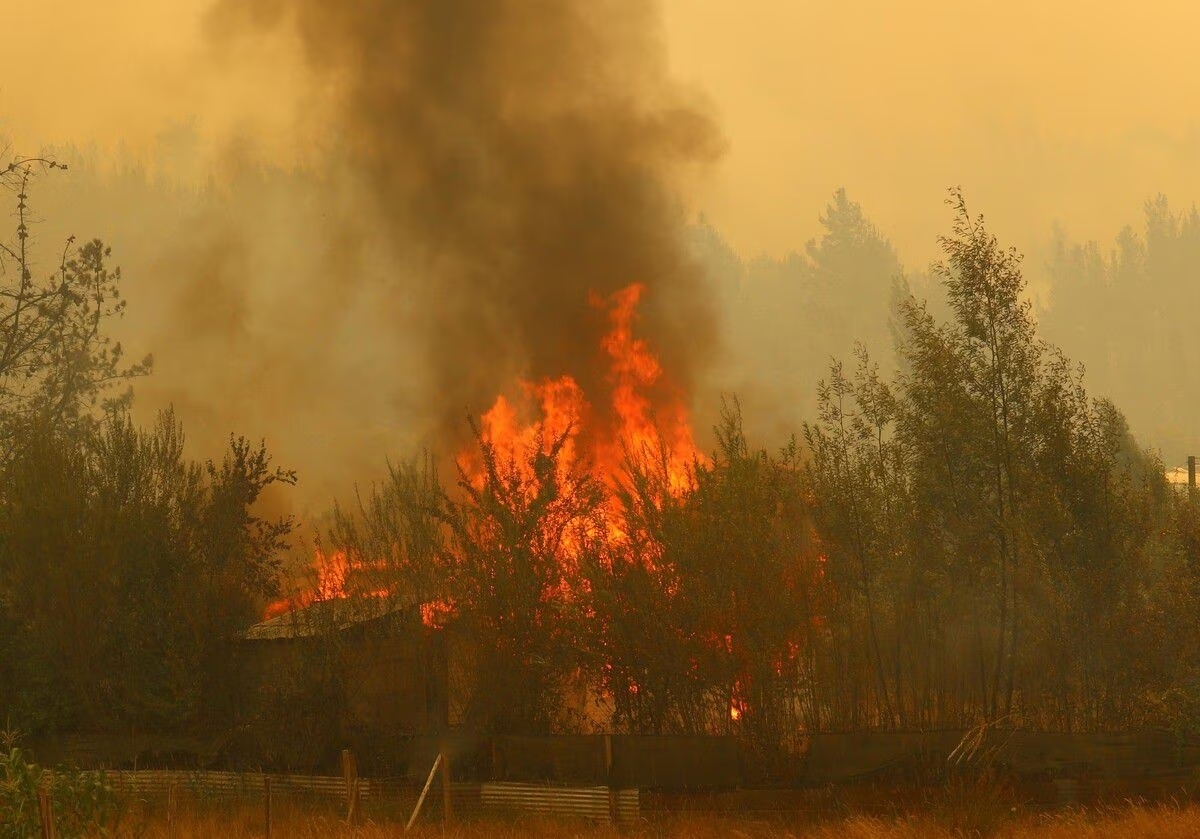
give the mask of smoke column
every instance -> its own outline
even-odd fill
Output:
[[[477,413],[518,376],[533,379],[570,372],[589,394],[602,385],[604,360],[599,345],[606,317],[589,303],[589,292],[605,296],[635,281],[647,286],[639,329],[660,355],[674,385],[688,395],[713,348],[716,319],[699,271],[685,254],[681,233],[684,218],[675,196],[682,176],[718,158],[724,144],[712,118],[668,79],[656,6],[634,0],[345,0],[220,0],[206,23],[218,43],[267,30],[299,38],[312,74],[332,90],[338,150],[369,186],[375,212],[405,269],[396,293],[412,296],[419,316],[404,327],[418,330],[435,433],[461,438],[468,410]]]

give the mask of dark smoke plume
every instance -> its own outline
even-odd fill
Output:
[[[684,252],[676,187],[689,166],[713,162],[723,148],[720,134],[705,112],[668,81],[655,5],[631,0],[220,0],[208,23],[216,38],[225,40],[258,30],[297,34],[312,71],[335,90],[337,147],[370,186],[375,212],[386,227],[412,286],[398,285],[397,294],[413,296],[427,366],[436,433],[462,435],[466,413],[483,409],[518,376],[534,378],[572,373],[590,395],[602,389],[603,361],[598,343],[606,320],[589,302],[589,291],[605,296],[635,281],[647,285],[639,329],[660,356],[674,384],[689,396],[697,375],[712,350],[716,319],[699,272]]]

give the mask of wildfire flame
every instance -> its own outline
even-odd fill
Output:
[[[600,395],[608,412],[600,410],[571,375],[520,384],[525,400],[521,410],[502,394],[480,420],[481,435],[502,456],[520,465],[529,463],[540,441],[543,448],[566,434],[566,439],[559,456],[558,467],[563,474],[582,464],[613,486],[621,473],[627,456],[640,457],[652,454],[663,456],[670,491],[675,494],[685,493],[692,487],[692,464],[704,458],[695,446],[686,403],[664,378],[664,370],[645,340],[634,336],[634,325],[644,286],[635,283],[606,298],[592,294],[590,305],[607,311],[609,328],[601,340],[601,349],[607,358],[606,393]],[[477,456],[465,453],[458,459],[466,474],[477,482],[484,480]]]
[[[619,472],[625,449],[637,453],[654,450],[660,443],[665,449],[669,487],[673,493],[680,494],[690,489],[692,484],[690,466],[703,456],[695,447],[687,406],[677,392],[668,391],[656,407],[651,403],[649,390],[662,384],[663,369],[644,340],[633,336],[633,324],[643,288],[639,283],[615,293],[607,302],[593,295],[592,304],[598,306],[609,305],[610,330],[601,343],[611,361],[610,374],[612,406],[619,421],[614,433],[610,435],[599,463],[607,476]]]
[[[537,491],[532,471],[538,454],[549,454],[549,447],[561,442],[556,463],[562,480],[580,468],[616,488],[630,458],[652,458],[664,474],[666,491],[677,498],[694,489],[694,466],[708,461],[696,448],[686,401],[673,387],[646,341],[635,334],[638,305],[645,290],[635,283],[607,297],[591,295],[590,305],[606,313],[608,327],[599,344],[607,365],[602,392],[588,394],[571,374],[520,383],[514,399],[501,394],[480,418],[478,433],[501,460],[519,470],[529,491]],[[320,601],[350,597],[347,582],[357,565],[342,550],[325,555],[318,550],[313,565],[318,579],[315,589],[296,598],[275,601],[266,609],[267,618]],[[474,446],[458,455],[458,463],[466,480],[481,489],[488,476],[480,452]],[[438,600],[420,605],[421,622],[430,627],[442,627],[455,613],[454,603]],[[741,678],[732,687],[727,716],[736,724],[749,712]],[[563,543],[563,580],[552,596],[571,597],[574,543]],[[609,508],[607,538],[615,548],[627,540],[621,531],[619,510]],[[713,637],[713,646],[733,653],[733,635]],[[631,681],[626,687],[631,695],[639,693],[640,687]],[[374,596],[388,596],[385,590],[370,593]],[[667,594],[675,594],[666,580]],[[616,505],[614,493],[608,504]]]
[[[328,554],[316,549],[312,566],[317,579],[313,589],[292,597],[281,598],[270,603],[264,611],[264,620],[309,606],[316,602],[347,598],[351,595],[347,587],[347,581],[350,575],[350,561],[345,551],[335,551]],[[372,591],[369,596],[382,597],[388,594],[387,590]]]
[[[663,368],[645,340],[634,335],[638,307],[645,287],[634,283],[609,296],[591,295],[589,303],[607,314],[608,328],[599,344],[607,364],[604,392],[590,397],[570,374],[519,384],[520,398],[514,402],[502,394],[480,418],[480,434],[499,456],[523,470],[529,470],[538,446],[546,447],[563,438],[557,464],[561,478],[581,466],[615,487],[628,458],[657,457],[665,470],[668,490],[675,495],[685,494],[693,486],[693,465],[706,460],[695,446],[686,402],[665,377]],[[351,563],[345,552],[339,551],[326,555],[317,550],[313,565],[318,578],[316,589],[293,598],[277,600],[266,607],[266,619],[319,601],[347,597]],[[481,487],[486,475],[478,452],[473,449],[460,454],[458,461],[468,479]],[[440,602],[422,605],[422,620],[429,626],[441,625],[453,611],[453,605]],[[607,538],[619,542],[623,537],[614,514],[610,517]],[[385,590],[373,595],[386,596]]]

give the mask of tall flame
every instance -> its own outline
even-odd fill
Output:
[[[611,484],[615,483],[628,457],[662,456],[671,492],[684,494],[692,485],[691,466],[703,457],[695,446],[686,402],[665,378],[663,368],[644,339],[634,336],[637,308],[645,287],[635,283],[607,297],[591,295],[590,304],[607,312],[609,327],[599,345],[607,358],[606,393],[599,394],[601,411],[570,374],[520,385],[525,398],[520,410],[503,395],[481,416],[480,435],[503,456],[518,464],[527,464],[540,441],[542,446],[567,435],[557,463],[563,472],[583,465]],[[483,480],[477,457],[466,453],[458,460],[472,480]]]
[[[527,471],[538,448],[562,440],[556,466],[563,477],[578,467],[589,470],[611,487],[616,485],[628,458],[656,458],[666,473],[667,488],[674,495],[685,494],[693,485],[693,465],[705,459],[695,446],[686,401],[666,378],[662,366],[644,339],[635,336],[636,311],[645,287],[635,283],[607,297],[592,294],[589,303],[607,314],[608,327],[599,344],[608,364],[603,393],[593,395],[594,403],[570,374],[520,384],[517,400],[501,395],[480,418],[479,434],[506,462]],[[316,589],[296,597],[274,601],[266,609],[267,618],[323,600],[348,597],[347,581],[352,565],[344,551],[326,555],[318,551],[313,565],[317,575]],[[477,450],[460,453],[458,461],[467,479],[481,487],[486,475]],[[421,615],[427,625],[438,625],[453,609],[453,605],[440,602],[423,606]],[[607,538],[611,541],[623,540],[616,514],[609,517]]]
[[[672,492],[679,494],[691,487],[690,467],[701,455],[695,446],[687,408],[679,393],[668,390],[655,406],[648,395],[651,389],[662,385],[663,369],[645,341],[633,336],[633,324],[637,307],[644,289],[640,284],[634,284],[616,293],[607,301],[593,296],[593,305],[609,304],[610,330],[602,340],[602,346],[611,360],[609,380],[612,386],[612,405],[619,422],[602,463],[607,474],[614,474],[620,467],[624,449],[638,455],[653,451],[661,444],[665,450],[667,473]]]

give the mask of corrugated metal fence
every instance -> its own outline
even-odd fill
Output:
[[[456,782],[450,785],[454,812],[460,817],[472,818],[494,813],[529,813],[585,819],[614,824],[629,824],[640,819],[640,795],[637,789],[611,789],[605,786],[574,786],[508,782],[486,783]],[[348,801],[347,784],[343,777],[207,771],[136,770],[105,772],[106,778],[120,794],[162,798],[181,793],[204,799],[240,799],[265,797],[268,785],[273,797],[315,797]],[[388,779],[377,781],[360,778],[358,782],[359,798],[411,810],[420,789],[411,779]],[[438,814],[441,806],[435,794],[425,805],[426,813]]]
[[[438,778],[422,818],[439,818],[443,807],[465,818],[506,810],[628,823],[657,810],[697,807],[708,810],[801,810],[824,806],[814,791],[874,784],[938,784],[938,767],[970,768],[961,762],[966,731],[813,734],[789,755],[760,754],[749,741],[731,737],[488,737],[453,735],[413,739],[408,769],[404,776],[358,778],[356,800],[387,813],[411,812],[438,753],[452,755],[449,785]],[[970,753],[1001,769],[1031,805],[1045,808],[1123,798],[1200,798],[1200,740],[1167,732],[1090,734],[990,731],[975,739]],[[271,795],[283,802],[322,797],[341,809],[352,804],[345,777],[212,771],[141,770],[108,772],[109,780],[122,792],[148,798],[175,794],[216,799],[263,798],[269,781]]]
[[[482,784],[480,790],[481,803],[484,810],[505,810],[582,818],[622,824],[632,823],[640,817],[640,798],[638,789],[615,790],[602,786],[576,787],[562,787],[529,783],[500,782]]]
[[[184,791],[206,797],[263,795],[269,777],[273,793],[347,798],[347,785],[344,777],[328,776],[285,775],[196,770],[136,770],[132,771],[107,771],[106,778],[120,792],[144,795],[166,794],[172,790]],[[359,798],[370,799],[371,790],[369,779],[358,779]]]

